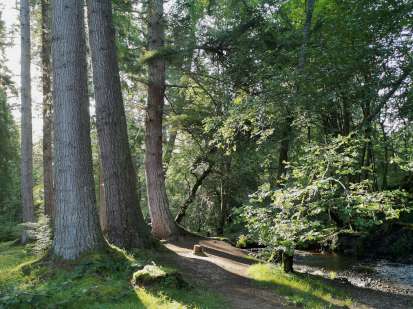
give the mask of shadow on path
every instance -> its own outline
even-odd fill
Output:
[[[297,308],[277,293],[277,289],[289,290],[288,294],[300,296],[306,299],[314,300],[326,308],[336,308],[332,303],[313,294],[285,285],[270,283],[261,284],[257,281],[248,277],[248,267],[256,262],[248,257],[244,251],[235,247],[224,241],[191,236],[164,243],[166,247],[170,252],[164,263],[175,264],[187,280],[205,287],[221,294],[227,299],[232,308],[243,309],[258,308],[262,309],[273,308]],[[325,290],[335,292],[330,287],[342,290],[353,299],[353,308],[389,308],[394,309],[413,308],[413,297],[404,296],[372,290],[365,288],[360,288],[336,281],[302,273],[295,273],[297,279],[309,279],[317,280]],[[205,256],[197,256],[192,253],[193,244],[200,244],[204,248]]]

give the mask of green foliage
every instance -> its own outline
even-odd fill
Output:
[[[290,162],[288,176],[275,188],[271,188],[268,184],[261,187],[256,193],[251,196],[251,204],[244,207],[242,215],[251,233],[259,242],[276,250],[280,249],[292,253],[296,246],[302,246],[308,242],[321,242],[329,236],[340,231],[349,230],[360,232],[368,232],[371,228],[388,220],[399,218],[401,213],[411,211],[412,207],[409,194],[401,190],[383,191],[377,192],[372,190],[370,181],[355,182],[362,171],[357,168],[359,141],[353,137],[339,137],[331,140],[328,144],[308,146],[296,162]]]
[[[236,245],[236,247],[241,248],[246,248],[248,243],[249,238],[248,237],[248,236],[241,234],[238,239]]]
[[[18,136],[17,129],[11,114],[10,108],[7,103],[5,89],[0,86],[0,241],[15,239],[20,229],[16,227],[18,220],[20,211],[19,208],[20,203],[19,176],[19,163],[18,140]]]

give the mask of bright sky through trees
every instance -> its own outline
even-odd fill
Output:
[[[1,18],[5,22],[8,33],[8,42],[10,43],[6,49],[7,66],[12,73],[12,79],[18,90],[20,87],[20,43],[19,32],[15,31],[17,26],[19,25],[19,19],[18,2],[14,0],[4,0],[0,5]],[[37,64],[37,58],[32,63],[32,89],[33,111],[33,139],[36,143],[41,137],[42,126],[41,111],[42,95],[40,87],[40,74],[39,67]],[[19,97],[10,98],[10,102],[13,107],[13,114],[17,121],[20,121],[20,102]]]

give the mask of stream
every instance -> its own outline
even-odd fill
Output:
[[[368,288],[385,292],[404,295],[413,295],[413,264],[395,263],[384,260],[370,261],[361,261],[354,258],[342,256],[335,254],[309,252],[296,250],[294,260],[295,270],[332,279],[350,283],[355,286]]]

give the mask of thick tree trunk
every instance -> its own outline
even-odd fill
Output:
[[[91,49],[96,105],[96,120],[104,181],[105,202],[106,212],[105,235],[109,242],[126,249],[148,247],[151,243],[151,236],[140,209],[137,191],[136,176],[129,147],[126,118],[121,89],[115,42],[115,32],[112,19],[112,5],[111,0],[87,0],[90,44]]]
[[[90,127],[89,104],[87,88],[87,70],[83,0],[53,0],[53,44],[52,48],[53,60],[53,71],[54,133],[55,155],[54,176],[56,188],[55,195],[55,210],[53,250],[54,254],[64,259],[75,259],[85,252],[103,248],[103,239],[99,227],[92,167],[92,159],[90,133]]]
[[[165,61],[159,56],[157,56],[149,62],[149,80],[147,109],[145,123],[146,127],[145,138],[145,167],[147,186],[147,193],[152,226],[152,232],[155,237],[160,238],[169,238],[179,235],[179,229],[173,218],[169,208],[165,185],[165,177],[162,162],[162,124],[165,88]],[[149,49],[155,52],[164,46],[163,0],[154,0],[149,2],[148,6],[149,28]]]
[[[33,163],[32,134],[32,122],[31,99],[31,74],[30,65],[31,59],[30,20],[30,9],[28,0],[21,0],[20,7],[21,37],[21,177],[22,207],[23,207],[22,216],[23,222],[35,222],[35,217],[33,201],[33,179],[32,175]],[[24,244],[27,240],[27,233],[23,231],[22,240]]]
[[[50,9],[49,0],[41,0],[42,24],[42,49],[41,53],[42,67],[42,78],[43,100],[43,171],[44,193],[44,198],[45,214],[51,218],[53,218],[54,201],[53,182],[52,134],[52,104],[51,81],[51,64],[50,60],[51,56],[51,34],[50,29],[51,25],[50,18]]]

